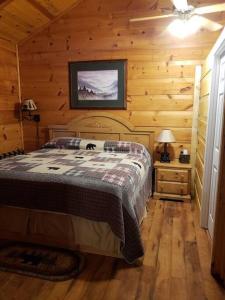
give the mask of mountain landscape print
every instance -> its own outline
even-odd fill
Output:
[[[118,100],[118,70],[97,70],[95,71],[78,71],[77,75],[78,93],[78,100]]]

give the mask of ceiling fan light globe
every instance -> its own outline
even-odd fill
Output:
[[[185,19],[177,19],[170,23],[170,24],[167,28],[171,35],[172,35],[181,39],[185,38],[197,32],[201,26],[200,22],[194,17],[191,18],[187,20]]]
[[[185,10],[188,6],[187,0],[172,0],[173,5],[174,5],[177,10]]]

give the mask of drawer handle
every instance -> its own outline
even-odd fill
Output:
[[[164,175],[162,173],[160,176],[161,181],[162,180],[164,179]]]
[[[180,194],[183,195],[184,193],[184,191],[182,187],[180,190]]]

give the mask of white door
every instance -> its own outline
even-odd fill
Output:
[[[211,178],[210,198],[209,203],[209,209],[208,228],[211,239],[213,236],[214,224],[215,218],[215,214],[217,194],[218,181],[219,169],[220,158],[221,138],[224,113],[224,108],[225,86],[225,56],[221,57],[220,66],[219,81],[217,101],[216,114],[215,133],[214,137],[213,154],[213,158]]]

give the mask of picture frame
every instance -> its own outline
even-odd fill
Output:
[[[70,101],[70,108],[73,109],[126,109],[126,94],[127,72],[127,60],[123,59],[119,60],[105,60],[89,61],[69,62],[69,79]]]

